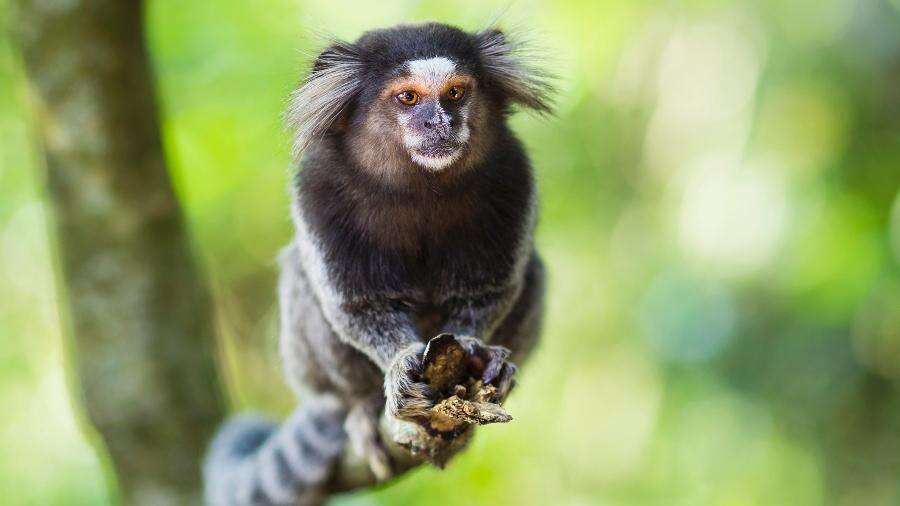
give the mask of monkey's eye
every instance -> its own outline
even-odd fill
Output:
[[[409,90],[397,94],[397,99],[403,104],[409,106],[415,105],[419,100],[419,96],[416,92]]]
[[[448,90],[447,94],[448,98],[452,101],[458,101],[464,96],[465,92],[465,88],[461,86],[453,86]]]

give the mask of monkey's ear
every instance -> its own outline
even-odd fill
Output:
[[[295,160],[299,159],[302,153],[314,139],[328,131],[335,124],[351,101],[360,90],[362,85],[361,77],[363,68],[363,63],[358,51],[354,45],[342,41],[332,40],[330,45],[318,55],[312,66],[310,74],[291,95],[286,117],[287,125],[294,133],[294,140],[292,152]]]
[[[531,109],[541,114],[552,114],[551,97],[554,90],[551,82],[553,78],[549,73],[540,69],[537,64],[540,58],[523,43],[512,40],[498,29],[492,28],[474,34],[482,66],[490,81],[501,89],[510,101]]]

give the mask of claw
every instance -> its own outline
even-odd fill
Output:
[[[517,370],[516,366],[507,362],[504,366],[503,370],[500,375],[496,385],[497,387],[497,397],[499,401],[503,401],[515,385],[515,379],[514,377]]]
[[[481,378],[484,383],[489,384],[493,384],[494,380],[501,374],[501,371],[506,363],[503,360],[495,358],[488,362],[488,364],[485,368]]]

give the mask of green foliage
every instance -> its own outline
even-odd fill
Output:
[[[514,423],[482,429],[472,447],[443,472],[422,468],[392,486],[339,498],[348,504],[441,504],[818,504],[827,498],[843,505],[900,503],[897,463],[900,419],[900,165],[900,10],[895,0],[663,2],[524,0],[507,9],[502,24],[531,28],[559,79],[558,116],[547,121],[522,114],[513,120],[535,161],[543,200],[538,239],[550,270],[550,297],[544,339],[509,403]],[[367,28],[430,18],[478,29],[507,2],[464,0],[453,3],[271,0],[267,1],[148,2],[149,43],[159,84],[166,153],[199,253],[212,278],[235,406],[284,411],[292,401],[280,378],[275,349],[275,255],[292,234],[288,213],[289,140],[279,118],[288,93],[303,73],[304,54],[317,48],[313,33],[323,29],[351,39]],[[53,283],[55,266],[40,160],[30,129],[27,94],[18,57],[7,35],[0,36],[0,382],[0,490],[6,504],[98,504],[108,500],[103,473],[78,426],[77,396],[66,395],[59,306]],[[0,21],[11,22],[6,0],[0,0]]]

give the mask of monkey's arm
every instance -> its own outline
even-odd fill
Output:
[[[333,274],[340,266],[329,266],[322,245],[295,204],[293,214],[297,232],[294,243],[300,264],[309,279],[312,290],[329,324],[341,340],[360,350],[384,371],[388,370],[400,352],[417,343],[422,343],[414,322],[408,311],[385,294],[352,294],[337,284]]]
[[[540,312],[543,289],[543,272],[539,256],[532,250],[522,268],[514,270],[507,283],[500,285],[486,284],[479,290],[470,290],[466,295],[448,298],[444,303],[447,319],[441,330],[461,337],[460,342],[469,354],[481,356],[486,364],[483,376],[485,382],[497,385],[500,400],[504,399],[512,385],[511,381],[516,371],[516,365],[506,360],[512,355],[522,359],[527,354],[534,340],[532,336],[536,333],[535,314]]]
[[[534,205],[525,219],[525,231],[515,247],[515,260],[512,268],[508,271],[498,270],[489,275],[491,280],[483,279],[476,282],[469,281],[469,286],[462,290],[457,289],[444,298],[442,306],[447,318],[440,331],[460,336],[468,336],[477,338],[488,342],[497,328],[508,316],[527,283],[528,272],[532,265],[538,261],[531,238],[531,231],[534,226]]]
[[[410,314],[392,303],[390,299],[379,297],[365,297],[343,302],[331,301],[330,307],[326,307],[327,301],[322,302],[324,314],[340,338],[364,353],[384,371],[388,370],[390,366],[403,351],[413,345],[422,343],[422,339],[419,335]]]
[[[460,336],[467,336],[476,337],[487,340],[495,328],[508,314],[521,287],[511,284],[500,288],[494,287],[487,287],[470,291],[461,295],[455,295],[446,299],[443,305],[447,314],[446,322],[442,327],[442,331]]]
[[[297,226],[295,245],[299,254],[300,263],[310,280],[311,287],[328,323],[341,340],[362,351],[385,373],[384,391],[387,411],[393,416],[410,419],[420,415],[430,409],[433,403],[428,385],[412,379],[420,369],[424,343],[419,335],[412,317],[405,307],[387,294],[349,295],[338,287],[332,278],[320,245],[299,213],[295,213],[295,222]]]
[[[420,344],[434,336],[420,336],[412,316],[406,307],[385,295],[358,298],[343,302],[331,308],[324,308],[329,320],[342,338],[365,353],[385,371],[401,352],[413,345]],[[448,333],[460,336],[474,337],[486,340],[509,313],[521,289],[521,284],[511,284],[500,287],[495,286],[476,289],[447,298],[442,305],[447,316],[440,333]]]

